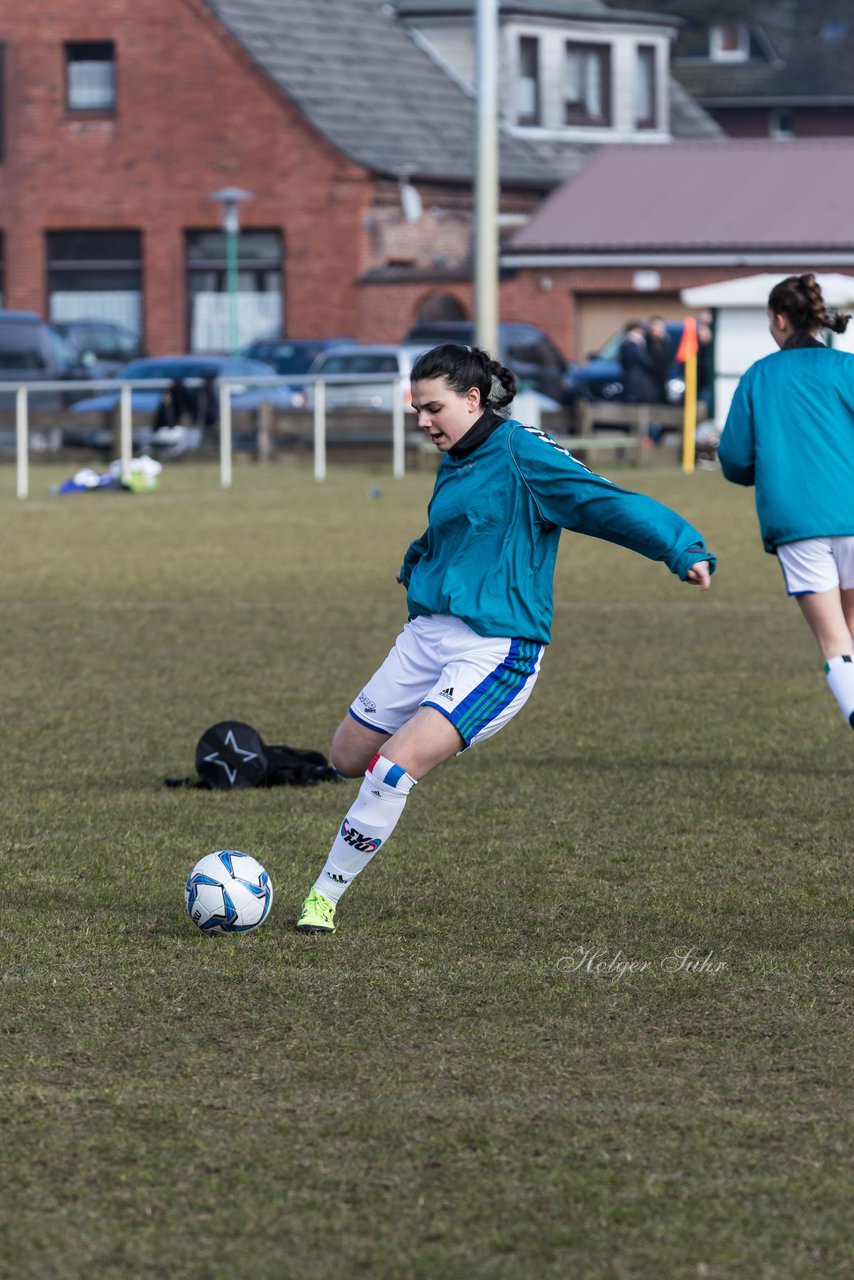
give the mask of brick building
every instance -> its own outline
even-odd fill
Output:
[[[239,272],[242,334],[281,328],[297,337],[336,333],[398,338],[407,307],[388,313],[360,289],[359,279],[373,268],[401,269],[426,252],[438,264],[460,258],[459,240],[468,241],[471,175],[470,142],[474,105],[378,6],[366,0],[334,5],[339,26],[324,31],[325,1],[288,5],[300,22],[301,38],[283,31],[272,4],[160,0],[64,0],[63,5],[0,0],[3,88],[0,212],[3,304],[65,319],[92,312],[139,326],[151,352],[224,346],[223,313],[226,248],[213,191],[234,185],[254,193],[242,208]],[[502,154],[507,208],[529,211],[556,179],[548,164],[523,142],[506,139]],[[419,220],[417,251],[412,226],[401,213],[400,182],[415,173],[426,214]],[[417,96],[415,108],[387,113],[378,95],[391,96],[386,82],[393,78],[397,105],[407,84]],[[358,58],[363,73],[346,92],[339,85],[345,47]],[[264,42],[274,61],[275,75],[257,59]],[[294,93],[284,93],[280,78],[292,79]]]
[[[211,192],[235,186],[253,194],[241,207],[238,295],[241,340],[277,330],[298,338],[336,334],[395,341],[415,319],[470,314],[475,104],[470,88],[409,16],[378,0],[102,0],[0,1],[0,221],[3,304],[62,319],[96,315],[138,327],[151,353],[227,347],[226,238]],[[628,67],[635,56],[653,114],[637,128],[642,141],[658,141],[715,130],[668,79],[669,20],[631,19],[596,0],[538,5],[502,2],[502,74],[530,90],[530,53],[540,28],[559,54],[555,30]],[[523,224],[546,194],[608,140],[627,140],[624,104],[609,122],[580,120],[564,129],[505,119],[501,133],[502,220],[508,229]],[[508,272],[501,289],[502,317],[539,321],[566,350],[567,332],[546,293]],[[470,27],[471,3],[457,6]]]
[[[602,148],[580,175],[551,194],[502,254],[503,268],[514,271],[515,290],[549,299],[554,324],[564,332],[567,349],[583,353],[594,350],[631,318],[645,319],[655,313],[675,319],[685,314],[682,290],[764,271],[778,276],[825,269],[854,277],[854,229],[844,214],[854,203],[854,138],[781,141],[752,139],[682,143],[643,151],[635,147]]]
[[[657,7],[679,17],[680,24],[673,48],[672,71],[682,86],[713,118],[730,137],[804,138],[854,136],[854,16],[850,0],[751,0],[740,5],[714,5],[705,0],[658,0]],[[620,0],[629,7],[646,9],[648,0]]]

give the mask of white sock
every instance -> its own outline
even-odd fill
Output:
[[[333,844],[324,867],[313,887],[336,904],[343,893],[392,833],[402,813],[408,796],[416,782],[404,769],[379,754],[371,761],[357,797],[347,814]]]
[[[829,687],[844,716],[854,729],[854,657],[850,655],[841,655],[832,658],[825,664],[825,673]]]

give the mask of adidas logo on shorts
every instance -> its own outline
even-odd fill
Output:
[[[454,695],[454,691],[453,686],[445,689],[440,692],[439,697],[445,698],[450,701],[453,701]]]

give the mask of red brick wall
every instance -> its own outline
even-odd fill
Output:
[[[243,227],[280,228],[285,248],[283,299],[286,331],[295,338],[347,333],[364,340],[398,341],[416,318],[420,300],[438,289],[452,294],[471,315],[473,287],[464,279],[471,257],[471,188],[419,184],[425,214],[418,224],[403,221],[396,182],[376,179],[332,148],[254,65],[244,51],[196,0],[0,0],[0,38],[5,46],[5,151],[0,166],[0,227],[4,237],[5,305],[47,312],[46,230],[133,228],[143,233],[144,336],[152,354],[187,346],[185,230],[219,226],[219,214],[207,195],[222,186],[237,185],[256,193],[242,211]],[[526,269],[501,282],[501,319],[539,323],[569,358],[578,358],[577,329],[578,297],[632,292],[634,270]],[[117,53],[117,112],[109,118],[68,114],[65,107],[63,43],[70,40],[113,40]],[[679,288],[755,271],[728,266],[663,271],[660,298],[677,299]],[[368,275],[395,261],[419,268],[418,280],[379,283]],[[529,211],[537,201],[531,193],[504,192],[503,211]]]
[[[792,112],[795,137],[825,137],[854,136],[854,107],[839,107],[837,108],[798,108]]]
[[[372,194],[372,178],[331,148],[253,65],[241,49],[195,0],[62,0],[62,4],[0,0],[0,37],[5,45],[6,90],[5,157],[0,166],[0,224],[4,237],[5,305],[47,312],[45,231],[129,227],[143,232],[144,336],[152,353],[186,348],[184,230],[219,226],[218,208],[206,198],[211,191],[233,184],[255,192],[255,199],[242,208],[243,227],[281,228],[285,245],[284,308],[288,331],[296,337],[353,331],[357,318],[356,278],[363,250],[362,222]],[[69,40],[113,40],[117,59],[117,110],[112,117],[70,115],[65,108],[63,43]]]
[[[854,137],[854,107],[821,108],[783,105],[781,109],[790,117],[795,137]],[[729,137],[740,138],[768,138],[770,134],[772,112],[767,107],[745,108],[710,108],[710,112]]]
[[[579,347],[578,310],[583,298],[631,297],[624,320],[664,310],[678,314],[681,310],[680,293],[682,289],[770,271],[782,277],[808,269],[809,265],[798,260],[770,266],[738,266],[725,262],[718,266],[659,268],[660,286],[653,294],[634,289],[635,268],[524,268],[502,282],[499,293],[500,318],[505,321],[519,320],[539,325],[553,340],[568,359],[583,361],[587,353]],[[450,284],[373,283],[360,286],[360,313],[362,328],[374,332],[375,340],[398,341],[417,315],[418,302],[437,287],[459,299],[471,315],[472,295],[471,285]]]

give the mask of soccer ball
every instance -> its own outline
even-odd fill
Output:
[[[273,887],[267,872],[254,857],[234,850],[221,850],[207,855],[198,861],[187,878],[184,893],[186,910],[193,922],[207,934],[226,934],[248,932],[260,925],[269,914],[273,897]]]

